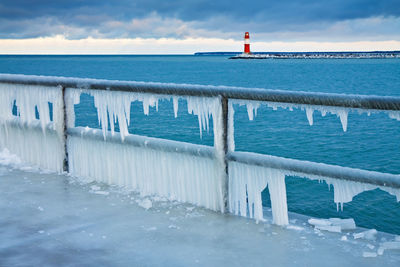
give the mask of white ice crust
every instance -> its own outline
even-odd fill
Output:
[[[101,90],[67,89],[65,93],[65,100],[68,128],[73,128],[75,124],[74,105],[79,104],[81,92],[92,94],[98,113],[98,119],[103,132],[104,141],[90,140],[74,136],[68,137],[68,151],[71,174],[94,180],[128,187],[138,191],[143,195],[158,195],[184,202],[188,202],[214,210],[224,211],[224,195],[229,193],[229,210],[237,215],[248,216],[257,220],[263,220],[261,193],[267,186],[270,193],[274,224],[288,225],[288,218],[286,198],[285,175],[293,174],[280,170],[229,162],[229,191],[225,193],[225,160],[224,155],[221,99],[217,96],[212,98],[188,96],[174,97],[159,95]],[[8,148],[10,152],[19,155],[23,161],[35,164],[44,168],[61,172],[64,158],[62,91],[59,87],[16,85],[0,83],[0,149]],[[204,131],[209,131],[211,118],[213,122],[215,156],[214,160],[196,156],[129,146],[107,141],[106,136],[109,130],[114,134],[115,123],[118,123],[122,143],[129,132],[131,101],[142,101],[144,114],[149,115],[149,107],[158,107],[159,99],[172,99],[174,116],[178,116],[179,98],[186,100],[188,104],[188,113],[198,116],[200,137]],[[309,124],[313,126],[313,113],[316,109],[324,116],[328,113],[336,114],[340,119],[343,131],[347,131],[347,118],[349,109],[340,108],[279,103],[234,100],[228,102],[228,151],[234,151],[234,104],[246,105],[249,119],[253,120],[260,105],[266,105],[274,109],[281,108],[292,110],[298,108],[305,110]],[[323,180],[334,186],[334,202],[343,209],[343,204],[352,201],[353,197],[359,193],[377,188],[377,186],[333,179],[329,177],[311,177],[307,175],[295,174],[313,179]],[[400,190],[383,187],[378,187],[396,196],[400,201]],[[391,118],[399,119],[399,112],[388,112]],[[50,120],[49,102],[53,104],[53,121]],[[11,115],[15,100],[18,116]],[[36,120],[35,108],[40,115]]]
[[[64,122],[62,104],[62,93],[61,88],[40,86],[7,84],[0,83],[0,149],[7,148],[10,152],[19,156],[23,161],[37,165],[45,169],[53,170],[59,172],[63,172],[64,149],[63,128]],[[53,104],[53,121],[50,120],[50,114],[49,103]],[[14,101],[17,108],[17,116],[12,115],[12,111]],[[39,118],[36,118],[36,111],[38,112]]]

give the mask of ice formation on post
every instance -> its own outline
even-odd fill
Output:
[[[230,162],[229,167],[229,208],[231,213],[243,216],[248,216],[257,220],[263,220],[263,211],[261,194],[268,184],[270,194],[273,218],[273,222],[278,225],[288,225],[288,216],[286,194],[285,176],[281,171],[269,168],[249,165],[235,162]]]
[[[228,151],[233,151],[235,150],[234,131],[234,110],[233,106],[232,101],[229,101],[228,104],[228,134],[227,138],[228,144]]]
[[[82,90],[70,88],[65,89],[65,102],[67,122],[67,128],[71,128],[75,127],[75,116],[74,105],[79,104],[80,102],[80,98],[82,91]]]
[[[63,131],[62,94],[61,88],[54,87],[8,84],[0,83],[0,149],[6,148],[12,153],[17,155],[25,162],[37,165],[42,168],[61,172],[63,167],[64,151]],[[53,119],[51,122],[49,103],[53,104]],[[17,116],[13,116],[12,112],[14,101],[17,108]],[[36,118],[36,111],[38,112],[39,118]]]

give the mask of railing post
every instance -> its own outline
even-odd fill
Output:
[[[68,172],[69,170],[68,158],[67,141],[67,118],[65,93],[66,89],[65,86],[62,86],[62,106],[63,112],[62,110],[63,116],[62,120],[63,122],[63,131],[62,136],[64,144],[64,153],[63,167],[63,171]]]
[[[227,157],[228,149],[228,110],[229,112],[228,105],[228,98],[224,96],[223,95],[221,99],[222,113],[222,133],[223,131],[222,140],[222,145],[224,156],[224,176],[222,184],[223,190],[224,209],[225,213],[229,212],[229,182],[228,161]]]

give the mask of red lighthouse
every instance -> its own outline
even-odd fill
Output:
[[[250,54],[250,43],[249,32],[245,32],[244,41],[244,53],[246,54]]]

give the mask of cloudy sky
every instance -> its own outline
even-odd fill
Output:
[[[253,51],[303,51],[350,50],[400,50],[400,0],[257,0],[123,0],[0,0],[0,53],[83,54],[116,54],[120,53],[137,54],[190,53],[198,51],[241,51],[244,32],[250,31]]]

